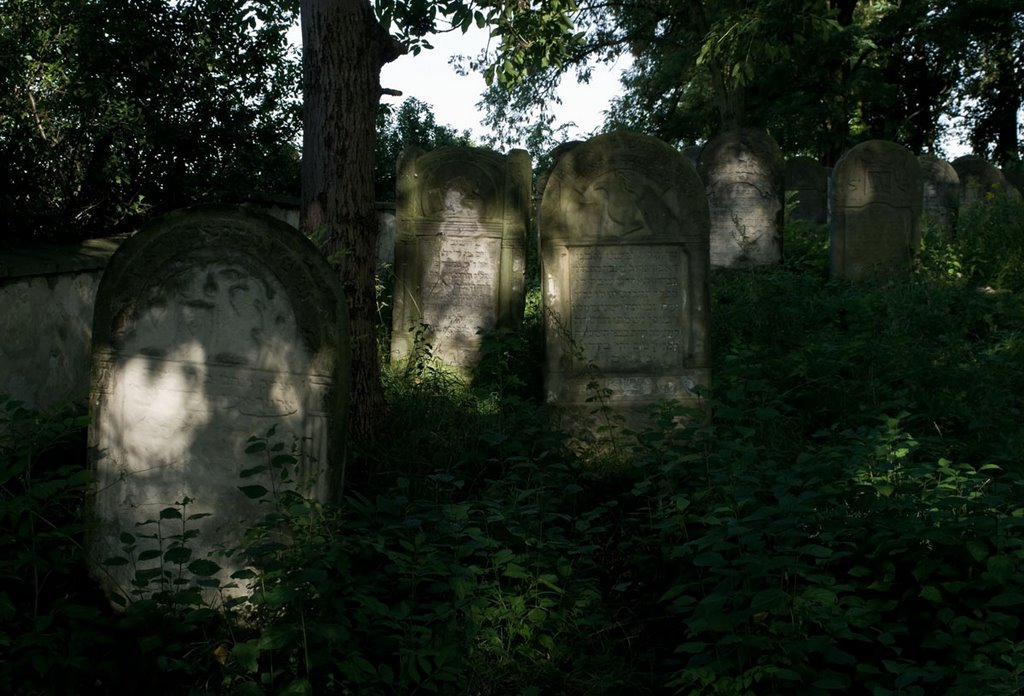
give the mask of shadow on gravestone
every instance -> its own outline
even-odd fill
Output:
[[[545,316],[545,393],[561,427],[580,443],[600,440],[603,426],[620,421],[631,428],[645,425],[651,406],[663,400],[676,400],[689,407],[700,403],[693,387],[710,384],[708,204],[697,171],[675,150],[656,138],[628,133],[612,133],[593,138],[562,157],[548,179],[541,207],[542,251],[541,281]]]
[[[953,235],[960,203],[960,179],[955,169],[949,162],[927,154],[918,157],[923,184],[922,221],[937,231],[947,240]]]
[[[507,157],[488,150],[465,147],[443,147],[427,154],[416,148],[405,152],[399,164],[394,304],[391,351],[392,361],[420,360],[427,345],[430,357],[466,378],[480,359],[481,330],[518,326],[523,316],[525,297],[525,246],[529,221],[531,167],[529,155],[523,150],[513,150]]]
[[[349,341],[346,305],[337,279],[313,244],[285,223],[238,207],[212,206],[188,209],[157,219],[123,244],[110,261],[99,288],[94,319],[89,454],[96,480],[90,507],[95,524],[87,542],[91,573],[109,595],[130,598],[167,588],[170,579],[160,573],[173,567],[174,578],[194,560],[212,560],[222,568],[214,577],[224,585],[247,561],[224,553],[241,547],[245,532],[268,508],[240,490],[240,486],[287,487],[324,502],[340,496],[344,473],[344,422],[349,392]],[[245,479],[241,473],[267,462],[244,451],[251,436],[263,436],[273,427],[288,449],[296,441],[302,452],[288,485],[273,480],[269,471]],[[241,588],[223,593],[204,589],[204,599],[211,604],[245,593]],[[199,534],[187,543],[190,553],[168,552],[183,532]],[[183,520],[161,512],[169,508],[185,511]],[[130,562],[111,566],[108,558],[128,558]],[[168,562],[188,557],[181,567]]]
[[[775,265],[781,262],[784,188],[784,166],[781,151],[773,139],[766,133],[756,129],[744,128],[722,132],[706,144],[700,154],[698,172],[705,185],[710,209],[711,231],[711,267],[716,268],[746,268]]]
[[[888,141],[872,140],[860,144],[848,151],[835,166],[830,187],[830,207],[832,214],[830,236],[830,272],[833,277],[857,280],[909,274],[912,260],[921,242],[922,181],[917,158],[902,146]]]

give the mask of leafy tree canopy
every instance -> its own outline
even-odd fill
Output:
[[[9,0],[0,5],[0,211],[4,238],[45,238],[111,233],[138,220],[139,213],[155,213],[202,199],[246,196],[257,192],[298,193],[298,151],[295,144],[300,127],[299,58],[286,42],[286,31],[296,21],[296,8],[276,0],[65,0]]]
[[[975,151],[1003,162],[1020,157],[1020,113],[1024,97],[1024,10],[1011,0],[715,0],[613,0],[538,0],[527,7],[512,2],[485,3],[484,19],[501,43],[478,61],[495,87],[485,98],[491,116],[526,131],[532,122],[506,118],[507,104],[529,105],[540,114],[563,73],[595,59],[610,60],[629,51],[635,59],[606,125],[641,130],[680,144],[704,140],[725,126],[750,125],[768,128],[788,151],[810,153],[832,161],[857,140],[878,137],[897,139],[918,152],[933,149],[948,117],[963,117]]]
[[[413,98],[407,98],[397,108],[389,104],[382,104],[377,117],[377,137],[375,155],[375,193],[378,201],[394,200],[396,193],[396,170],[398,161],[405,148],[414,146],[428,150],[447,145],[472,145],[469,131],[459,133],[449,126],[437,124],[435,116],[429,104]]]

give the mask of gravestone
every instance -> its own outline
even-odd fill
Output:
[[[783,221],[784,169],[781,151],[772,138],[762,131],[744,128],[723,132],[707,143],[701,152],[698,170],[706,188],[711,218],[711,266],[726,268],[745,268],[779,264],[782,252],[781,230]]]
[[[376,257],[378,269],[386,265],[393,265],[396,236],[396,219],[395,204],[391,202],[377,202],[375,206],[378,226],[378,234],[376,248]]]
[[[958,174],[951,164],[932,155],[925,154],[918,157],[923,184],[922,215],[923,220],[928,221],[938,230],[947,236],[951,235],[954,229],[960,198],[960,182]]]
[[[920,222],[922,206],[922,181],[917,159],[905,148],[892,142],[872,140],[857,145],[846,153],[835,166],[831,191],[830,267],[832,276],[855,280],[910,272],[910,261],[921,243]]]
[[[184,569],[195,560],[212,561],[223,568],[215,577],[225,583],[245,560],[219,554],[240,547],[246,529],[269,510],[241,490],[239,486],[288,486],[309,497],[325,501],[340,492],[344,468],[344,416],[348,397],[349,343],[346,306],[337,278],[310,242],[284,222],[239,207],[215,206],[181,210],[156,220],[123,244],[111,259],[99,286],[94,317],[89,440],[90,461],[96,478],[91,507],[96,526],[87,543],[91,572],[109,595],[131,597],[137,571],[152,577],[147,591],[159,588],[161,567],[177,572],[182,550],[167,556],[177,533],[196,531]],[[245,454],[248,438],[266,434],[273,427],[288,449],[297,437],[302,453],[287,485],[266,472],[243,477],[242,472],[266,463],[266,454]],[[108,558],[129,558],[133,563],[112,566]],[[214,590],[205,591],[212,604],[221,599]],[[184,521],[166,510],[184,511]]]
[[[790,213],[790,220],[801,220],[816,224],[823,224],[827,222],[827,193],[828,175],[826,169],[814,158],[803,156],[797,156],[787,160],[785,164],[785,189],[787,193],[793,192],[795,206]]]
[[[405,152],[399,164],[394,304],[391,357],[399,362],[418,356],[422,345],[430,345],[430,355],[467,376],[480,359],[481,329],[516,326],[522,319],[525,298],[525,246],[530,214],[531,161],[526,150],[513,150],[507,157],[488,150],[465,147],[443,147],[427,154],[418,149]]]
[[[960,209],[965,209],[979,202],[984,201],[989,194],[1007,194],[1009,190],[1009,183],[999,169],[982,157],[974,155],[966,155],[953,160],[952,165],[959,177],[960,183]]]
[[[697,169],[703,145],[694,145],[683,148],[682,153],[687,160],[696,169]]]
[[[547,181],[541,211],[542,249],[542,286],[546,333],[545,382],[546,400],[552,405],[564,429],[579,436],[594,436],[602,422],[596,407],[602,402],[629,424],[642,424],[651,405],[661,400],[678,400],[691,406],[698,402],[691,388],[710,383],[708,264],[709,217],[703,186],[693,167],[674,149],[653,137],[613,132],[593,138],[560,158]]]

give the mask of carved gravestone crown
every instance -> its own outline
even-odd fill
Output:
[[[215,576],[225,583],[244,560],[222,554],[240,547],[245,530],[267,510],[240,490],[240,486],[289,487],[324,501],[340,492],[345,462],[343,434],[348,393],[349,343],[346,305],[337,279],[311,243],[286,223],[237,207],[215,206],[190,209],[158,218],[125,243],[112,258],[100,284],[95,310],[89,445],[97,483],[91,506],[95,524],[88,543],[92,573],[110,594],[127,597],[159,587],[175,534],[199,532],[173,560],[212,560],[224,569]],[[245,452],[249,437],[265,435],[273,427],[288,449],[295,443],[302,453],[287,482],[269,479],[270,471],[243,478],[242,473],[267,462]],[[160,513],[170,507],[185,512],[182,520]],[[150,584],[141,589],[139,571]]]
[[[611,408],[636,424],[651,405],[663,399],[696,403],[693,386],[710,384],[708,272],[708,208],[702,184],[693,166],[679,153],[655,138],[627,133],[612,133],[591,139],[560,158],[547,182],[541,207],[542,283],[546,339],[545,389],[566,430],[579,433],[597,431],[595,392],[599,392]]]

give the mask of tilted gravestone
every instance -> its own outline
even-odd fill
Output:
[[[744,268],[778,264],[781,260],[782,249],[781,230],[783,221],[784,167],[780,149],[773,139],[763,131],[745,128],[722,132],[706,144],[700,155],[699,174],[705,185],[710,208],[711,224],[711,267]]]
[[[789,215],[789,220],[801,220],[816,224],[823,224],[827,222],[827,192],[828,176],[825,169],[815,158],[804,156],[795,156],[785,162],[785,189],[787,193],[792,192],[794,206]]]
[[[694,168],[675,150],[655,138],[627,133],[613,133],[595,137],[561,157],[547,181],[541,208],[542,284],[546,337],[545,380],[546,398],[560,418],[563,428],[574,433],[596,433],[603,417],[597,406],[605,405],[629,424],[641,424],[650,406],[661,400],[677,400],[692,406],[698,401],[691,388],[710,384],[709,315],[709,220],[704,188]]]
[[[977,203],[985,200],[988,195],[1007,194],[1010,190],[1010,185],[1001,171],[995,166],[982,157],[974,155],[965,155],[954,160],[951,164],[958,174],[960,182],[960,208],[965,209]]]
[[[832,215],[830,235],[830,267],[832,276],[856,280],[909,272],[911,260],[919,246],[921,237],[922,181],[917,158],[905,148],[892,142],[872,140],[860,144],[848,151],[836,165],[830,190]]]
[[[958,174],[951,164],[932,155],[922,155],[918,157],[923,184],[922,217],[944,235],[951,235],[954,229],[960,200],[960,182]]]
[[[466,374],[480,361],[481,329],[514,326],[521,320],[525,299],[525,246],[530,214],[531,161],[525,150],[513,150],[507,157],[485,149],[447,146],[426,154],[417,149],[406,152],[399,164],[394,302],[391,351],[392,360],[409,360],[427,344],[433,357]]]
[[[338,280],[312,244],[285,222],[237,207],[213,206],[178,211],[154,221],[120,247],[105,270],[98,292],[94,321],[89,442],[90,458],[96,479],[91,508],[95,524],[87,545],[92,573],[111,597],[168,588],[180,569],[188,580],[190,563],[203,583],[211,560],[223,569],[213,576],[224,584],[245,562],[236,555],[225,559],[219,553],[240,547],[246,529],[270,507],[257,501],[261,490],[284,486],[323,501],[339,493],[344,471],[344,420],[348,396],[349,344],[346,306]],[[272,471],[243,473],[267,463],[266,455],[245,453],[250,436],[265,436],[273,426],[289,452],[294,441],[300,445],[300,458],[285,483]],[[174,536],[199,532],[182,550]],[[207,589],[207,600],[218,601],[217,591]]]

